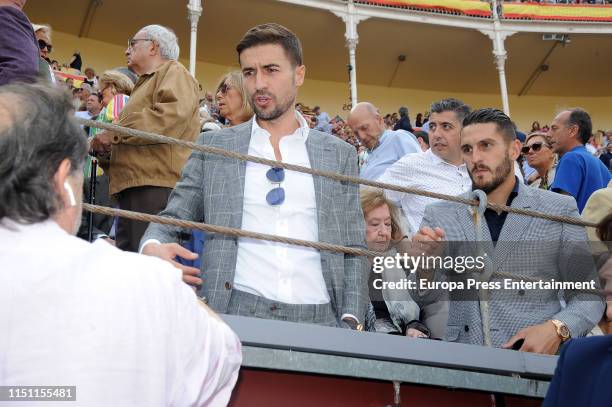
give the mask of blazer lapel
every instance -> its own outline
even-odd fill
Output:
[[[312,169],[337,173],[339,173],[335,150],[331,145],[326,142],[325,137],[314,131],[310,131],[306,143],[310,164]],[[313,176],[317,208],[319,235],[319,241],[328,241],[327,236],[327,230],[325,220],[327,216],[327,211],[331,206],[330,197],[332,193],[333,181],[327,178],[318,176]]]
[[[242,222],[243,206],[246,166],[247,162],[242,160],[233,160],[233,163],[229,166],[228,182],[230,193],[228,200],[232,209],[232,227],[237,228],[242,228]],[[250,121],[242,125],[236,127],[233,140],[232,141],[231,150],[245,155],[248,154],[252,128],[252,122]],[[238,179],[238,182],[233,181]]]

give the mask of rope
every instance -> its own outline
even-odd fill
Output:
[[[405,187],[363,179],[325,171],[321,171],[310,168],[238,153],[211,146],[206,146],[161,135],[111,124],[77,118],[78,122],[85,126],[94,127],[147,140],[155,143],[176,145],[198,151],[222,156],[233,159],[251,162],[273,167],[279,167],[284,169],[328,178],[343,182],[347,182],[364,185],[376,188],[417,195],[459,203],[472,206],[479,206],[478,200],[472,200],[450,195],[442,194],[409,187]],[[551,221],[586,227],[597,227],[596,223],[586,221],[576,218],[567,216],[553,215],[521,208],[515,208],[503,205],[488,203],[486,207],[499,212],[504,212],[544,219]]]
[[[338,252],[352,255],[373,257],[386,255],[382,252],[348,247],[326,243],[310,241],[254,232],[233,228],[177,219],[173,218],[142,213],[83,203],[83,209],[92,212],[110,216],[117,216],[138,221],[150,223],[158,223],[164,225],[193,229],[214,233],[276,242],[280,243],[307,247],[323,251]]]
[[[374,251],[349,247],[326,243],[316,242],[248,231],[240,229],[183,220],[162,216],[154,215],[83,203],[83,209],[93,213],[96,213],[108,216],[116,216],[134,220],[184,228],[195,229],[208,232],[238,237],[242,237],[307,247],[323,251],[336,252],[353,255],[373,257],[386,256],[385,252]],[[526,276],[521,276],[503,272],[494,272],[493,275],[502,278],[535,282],[548,280]]]

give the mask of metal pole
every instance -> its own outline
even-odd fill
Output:
[[[201,0],[189,0],[187,8],[188,8],[188,16],[190,24],[191,29],[190,48],[190,57],[189,70],[191,75],[195,78],[196,66],[196,57],[197,35],[198,22],[202,12]]]
[[[88,203],[95,204],[95,191],[97,172],[97,158],[91,157],[91,162],[89,186],[89,196]],[[88,241],[91,242],[93,241],[93,213],[89,211],[87,221],[87,229]]]
[[[349,63],[351,67],[350,75],[351,89],[351,103],[353,107],[357,104],[357,86],[356,63],[356,48],[358,43],[357,22],[355,19],[355,11],[353,1],[351,0],[347,4],[346,36],[346,41],[349,52]]]
[[[499,76],[500,88],[504,113],[509,116],[510,112],[508,94],[505,70],[505,61],[507,57],[507,54],[504,47],[504,40],[500,32],[500,28],[501,28],[498,11],[498,0],[492,0],[492,10],[494,21],[493,20],[494,35],[493,42],[494,48],[493,52]]]

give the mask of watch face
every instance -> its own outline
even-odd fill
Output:
[[[569,330],[566,325],[561,325],[559,331],[560,335],[565,339],[569,338],[570,335]]]

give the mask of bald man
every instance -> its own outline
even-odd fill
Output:
[[[360,170],[360,177],[371,180],[376,180],[381,177],[387,168],[407,154],[417,153],[421,151],[420,147],[416,139],[412,133],[402,130],[394,131],[385,129],[383,118],[380,114],[378,109],[372,104],[368,102],[362,102],[355,105],[351,111],[348,118],[348,124],[359,139],[361,144],[367,148],[368,155]]]

